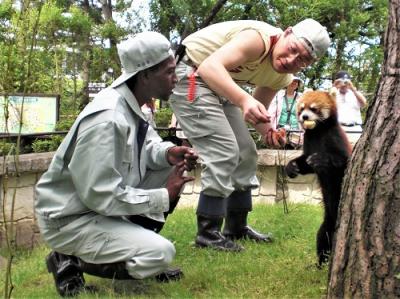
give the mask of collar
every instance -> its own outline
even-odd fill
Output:
[[[113,88],[124,98],[124,99],[133,112],[139,116],[141,118],[146,121],[146,119],[141,109],[136,98],[132,92],[129,88],[126,83],[124,83]]]

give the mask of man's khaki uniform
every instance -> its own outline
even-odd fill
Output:
[[[133,278],[143,278],[162,272],[173,261],[175,249],[172,243],[154,232],[128,221],[124,216],[141,214],[158,221],[164,221],[163,213],[169,211],[169,200],[168,191],[163,187],[172,168],[166,158],[166,151],[174,144],[161,141],[157,133],[149,126],[144,125],[144,117],[134,96],[125,83],[115,88],[108,88],[102,91],[81,113],[56,153],[48,170],[41,178],[36,187],[36,202],[35,209],[40,229],[45,240],[54,250],[65,254],[77,256],[89,263],[101,264],[125,261],[128,272]]]

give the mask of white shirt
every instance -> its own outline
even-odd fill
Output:
[[[361,110],[360,112],[361,106],[355,95],[353,91],[349,90],[344,94],[339,92],[336,97],[337,102],[338,118],[339,123],[343,124],[354,125],[362,125]]]
[[[149,107],[145,104],[141,106],[141,111],[142,111],[147,122],[154,128],[156,127],[156,124],[154,118],[154,111]]]

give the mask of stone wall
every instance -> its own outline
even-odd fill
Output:
[[[1,206],[5,205],[5,214],[1,209],[0,216],[0,247],[3,247],[6,243],[4,226],[5,222],[9,224],[12,216],[14,227],[14,233],[16,245],[31,248],[34,244],[40,240],[40,235],[35,221],[34,212],[34,186],[40,177],[47,169],[53,156],[53,153],[42,153],[38,154],[30,154],[20,155],[18,162],[14,161],[14,157],[8,157],[6,161],[2,160],[0,163],[1,175],[1,180],[0,184],[1,188]],[[12,205],[14,205],[14,212],[11,217]]]
[[[16,245],[31,248],[36,242],[40,241],[40,235],[35,221],[34,212],[34,186],[43,172],[47,170],[54,153],[41,153],[39,154],[20,155],[18,163],[14,162],[12,156],[5,162],[1,161],[0,165],[1,173],[1,203],[5,202],[5,214],[7,223],[10,223],[12,206],[14,203],[14,212],[13,217]],[[293,202],[318,203],[321,198],[319,187],[315,175],[300,176],[294,180],[281,175],[283,167],[289,160],[299,155],[302,151],[292,151],[260,150],[258,157],[258,168],[257,175],[260,181],[260,187],[253,190],[253,203],[275,203],[280,201],[285,194],[288,202]],[[182,195],[179,207],[190,206],[196,206],[199,192],[201,188],[200,179],[200,165],[189,175],[194,175],[196,179],[186,185]],[[3,247],[6,241],[4,231],[4,219],[3,210],[0,213],[0,246]]]
[[[266,203],[270,204],[279,202],[285,197],[288,202],[297,203],[301,202],[315,204],[319,203],[322,197],[317,179],[315,175],[309,175],[299,176],[294,179],[291,179],[283,175],[283,169],[287,162],[301,154],[301,151],[292,150],[288,151],[278,150],[269,150],[265,149],[258,152],[258,167],[257,174],[260,184],[259,188],[252,190],[253,203]],[[196,206],[198,197],[201,190],[200,177],[201,167],[199,164],[197,168],[191,175],[195,176],[195,181],[187,183],[178,206]]]

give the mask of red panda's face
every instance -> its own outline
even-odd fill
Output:
[[[334,93],[330,93],[323,91],[309,91],[305,92],[299,100],[297,107],[297,114],[298,120],[301,125],[304,129],[313,129],[317,125],[332,116],[336,116],[336,102]]]

